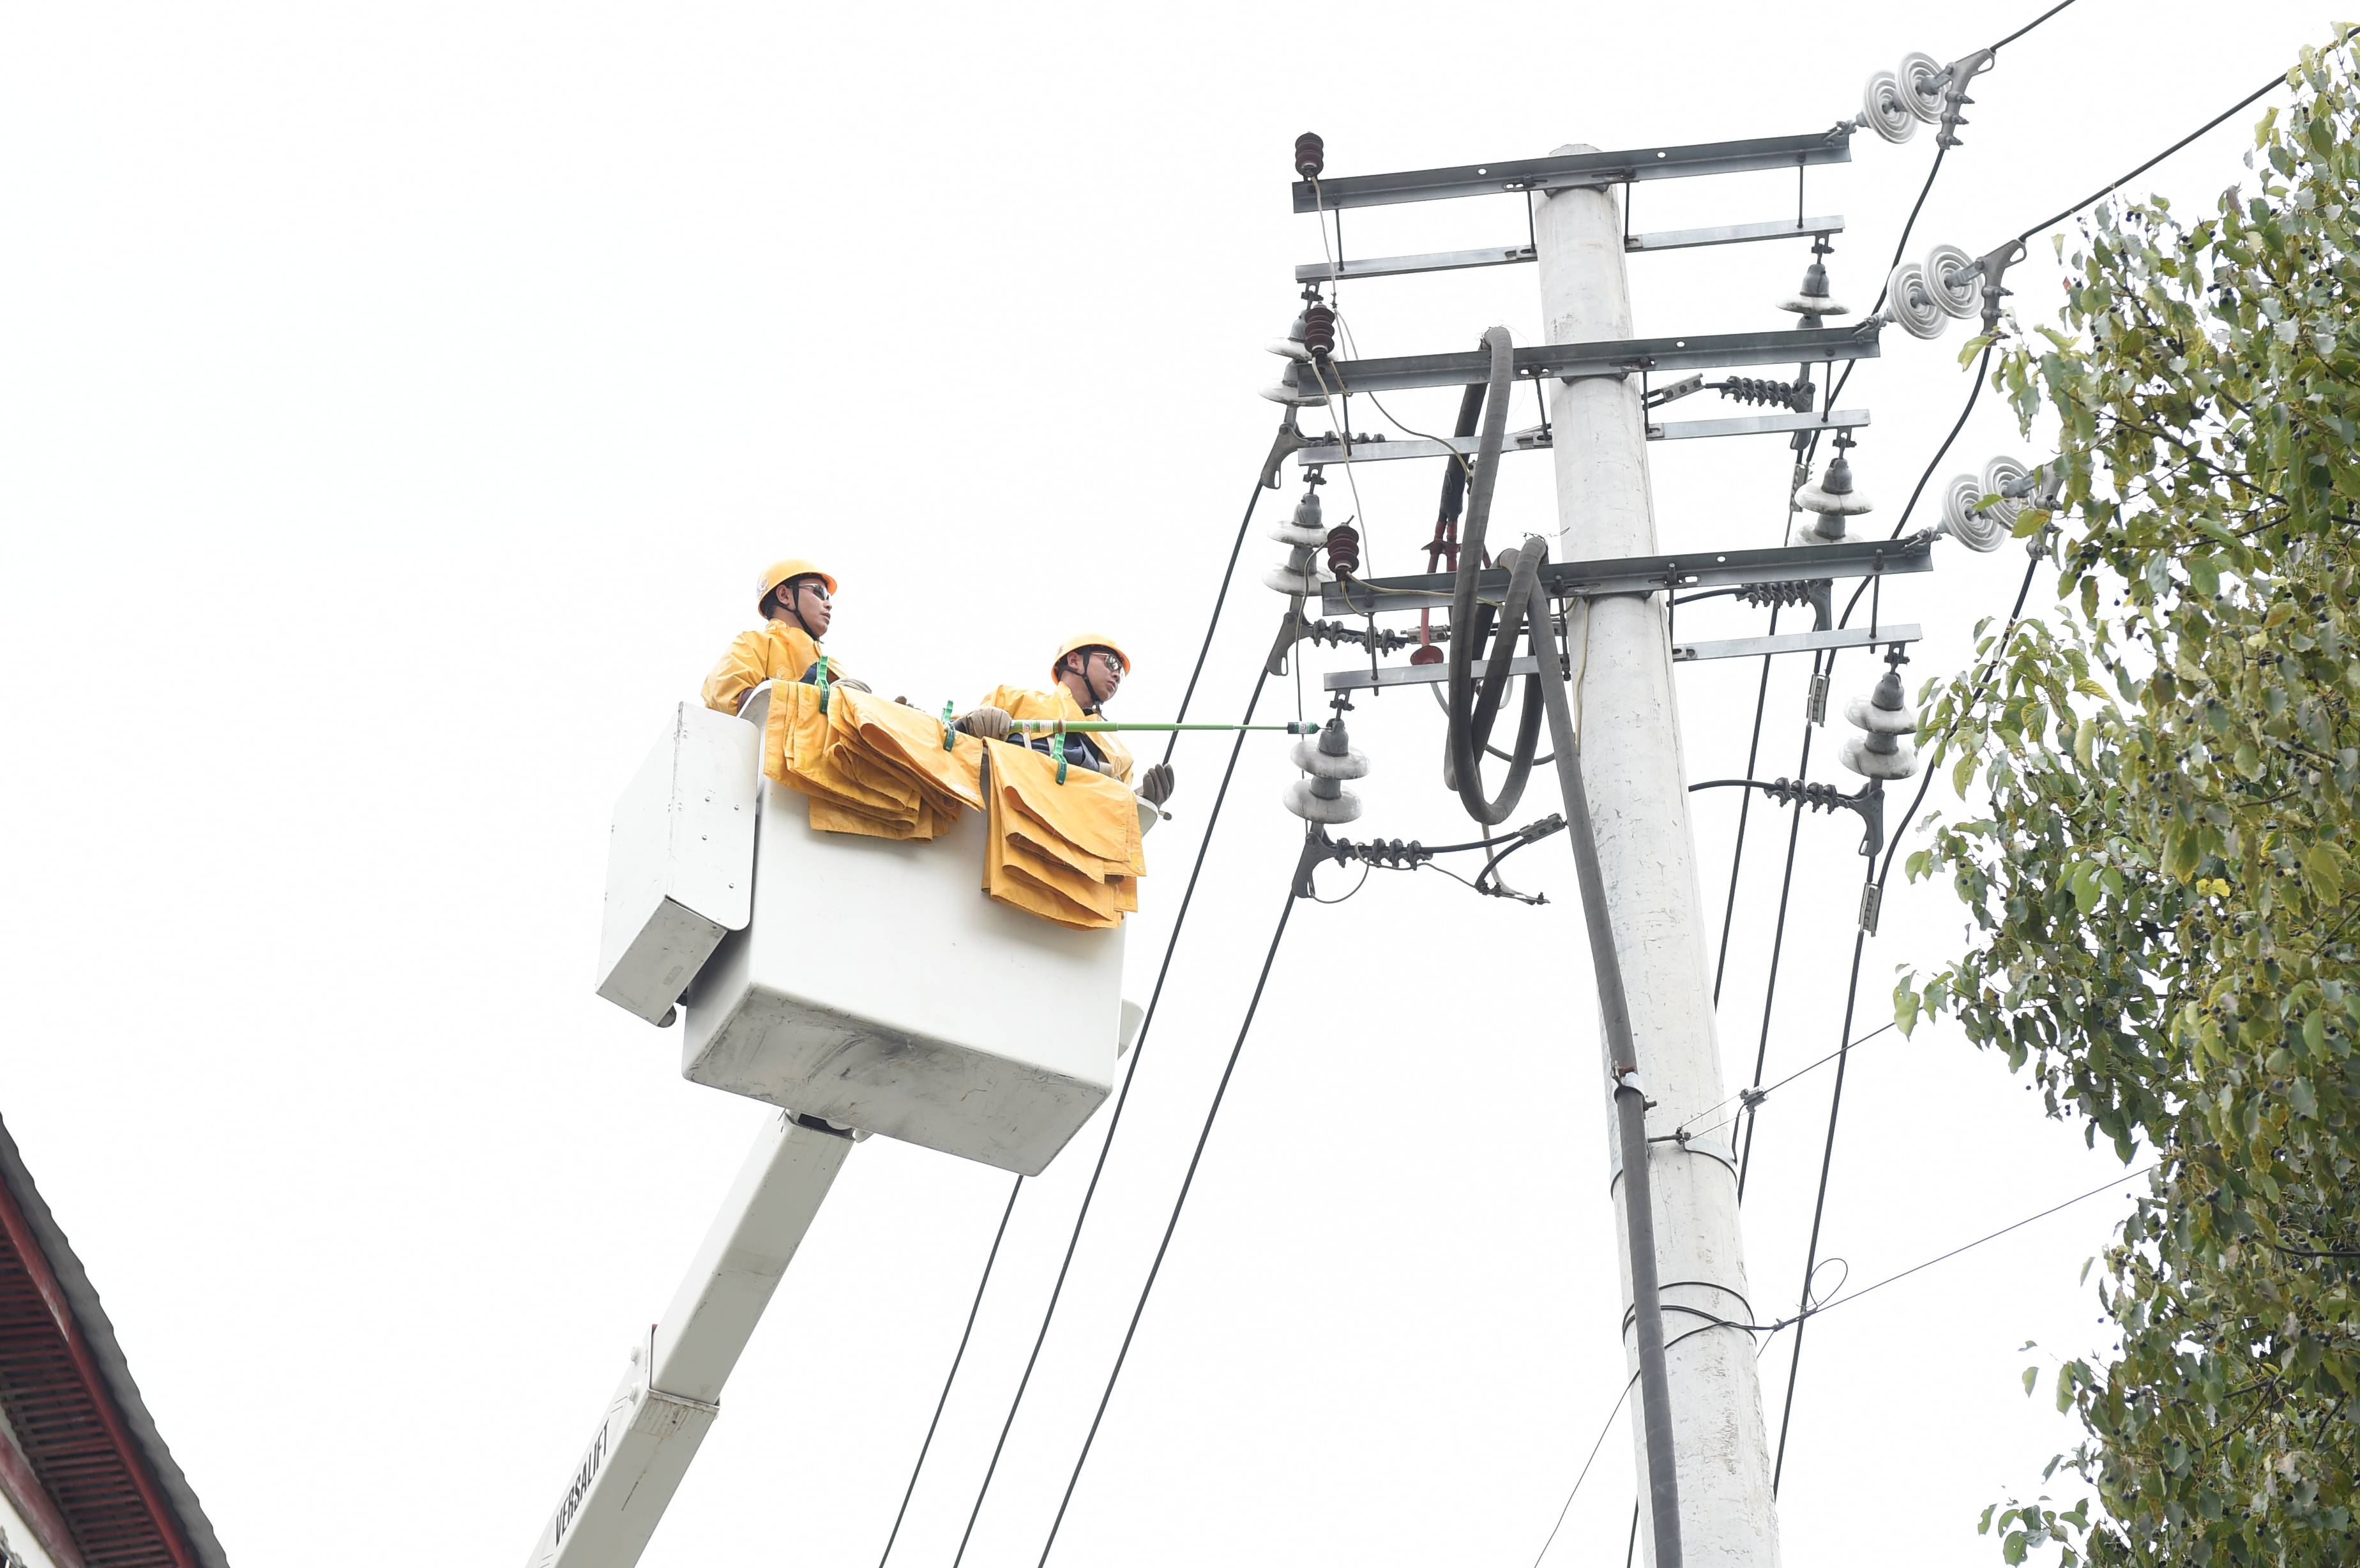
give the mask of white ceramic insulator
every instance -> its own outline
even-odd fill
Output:
[[[1942,530],[1970,550],[1979,553],[1991,552],[2007,536],[2008,530],[1989,509],[1977,509],[1985,491],[1977,478],[1968,474],[1952,477],[1941,495]]]
[[[1324,585],[1333,581],[1332,576],[1317,566],[1295,567],[1280,564],[1265,569],[1262,578],[1264,585],[1275,592],[1291,595],[1317,594]]]
[[[1797,520],[1790,531],[1788,544],[1798,547],[1828,545],[1845,541],[1847,536],[1841,527],[1841,515],[1815,516]],[[1821,531],[1821,523],[1834,524],[1837,529],[1833,534]]]
[[[1985,492],[1999,496],[1986,510],[2005,528],[2012,532],[2015,523],[2025,507],[2025,498],[2005,494],[2011,488],[2022,490],[2031,474],[2022,463],[2012,457],[2003,455],[1993,458],[1983,468],[1982,479]]]
[[[1261,396],[1274,402],[1295,407],[1306,407],[1323,404],[1328,400],[1315,378],[1301,375],[1295,366],[1290,365],[1278,383],[1262,389]]]
[[[1297,768],[1315,776],[1333,779],[1349,779],[1365,777],[1370,769],[1367,756],[1357,748],[1350,748],[1343,756],[1333,756],[1319,750],[1316,736],[1299,741],[1292,749],[1292,759]]]
[[[1930,250],[1924,264],[1928,290],[1934,302],[1950,317],[1962,320],[1978,313],[1982,293],[1980,274],[1971,277],[1955,288],[1949,281],[1950,276],[1961,268],[1973,266],[1975,259],[1959,246],[1939,244]]]
[[[1913,777],[1917,769],[1917,753],[1913,742],[1903,740],[1890,755],[1867,750],[1865,736],[1854,735],[1845,739],[1840,750],[1840,759],[1845,768],[1866,778],[1896,780]]]
[[[1905,261],[1895,267],[1888,278],[1885,314],[1914,337],[1928,340],[1940,336],[1950,320],[1936,299],[1921,263]]]
[[[1361,804],[1357,793],[1338,786],[1338,793],[1331,799],[1313,792],[1317,779],[1297,779],[1287,786],[1283,798],[1287,810],[1304,820],[1323,825],[1337,825],[1356,821],[1361,813]]]
[[[1301,341],[1288,339],[1270,340],[1265,346],[1268,353],[1299,362],[1307,363],[1312,357],[1309,351]]]
[[[1902,57],[1896,71],[1901,100],[1917,118],[1925,124],[1933,125],[1940,121],[1948,73],[1946,66],[1921,51],[1910,51]],[[1932,87],[1930,93],[1918,91],[1921,82]]]
[[[1898,710],[1887,710],[1876,707],[1869,698],[1852,698],[1847,707],[1846,715],[1852,724],[1863,730],[1881,734],[1913,735],[1919,726],[1919,713],[1914,704],[1906,704]]]
[[[1305,528],[1288,521],[1277,521],[1269,525],[1263,531],[1270,539],[1298,549],[1317,549],[1325,544],[1328,536],[1327,529]]]
[[[1852,313],[1850,307],[1830,296],[1812,296],[1797,294],[1786,297],[1778,302],[1777,308],[1793,313],[1823,316],[1839,316]]]
[[[1833,494],[1818,484],[1803,487],[1794,496],[1795,504],[1805,510],[1823,515],[1849,517],[1862,515],[1873,511],[1873,505],[1863,491],[1857,489]]]
[[[1913,136],[1919,122],[1902,100],[1902,89],[1897,76],[1890,71],[1876,71],[1868,77],[1863,92],[1863,123],[1889,143],[1905,143]]]

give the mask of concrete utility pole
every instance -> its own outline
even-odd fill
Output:
[[[1660,596],[1592,599],[1586,625],[1568,628],[1580,678],[1581,757],[1643,1079],[1660,1136],[1680,1116],[1720,1103],[1722,1089],[1664,604]],[[1752,1334],[1736,1330],[1688,1333],[1706,1320],[1676,1311],[1667,1368],[1686,1568],[1775,1568],[1779,1560],[1770,1463]],[[1647,472],[1642,387],[1636,379],[1590,378],[1554,385],[1549,397],[1559,520],[1551,557],[1558,561],[1648,556],[1658,552]],[[1721,1319],[1758,1322],[1746,1294],[1732,1138],[1725,1131],[1688,1143],[1655,1143],[1650,1168],[1663,1302]],[[1579,343],[1633,338],[1621,216],[1610,187],[1565,189],[1536,198],[1535,232],[1546,343]],[[1634,1389],[1632,1426],[1643,1497],[1649,1494],[1643,1419]],[[1627,1325],[1632,1297],[1626,1229],[1622,1288]],[[1603,1097],[1613,1148],[1610,1068]],[[1638,1351],[1626,1326],[1626,1356],[1635,1374]],[[1557,154],[1595,151],[1577,144]]]

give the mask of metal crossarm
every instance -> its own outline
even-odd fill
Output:
[[[1821,131],[1798,135],[1693,145],[1565,155],[1395,173],[1322,179],[1316,189],[1308,180],[1293,186],[1293,211],[1299,212],[1515,192],[1606,186],[1631,181],[1692,177],[1850,161],[1852,125],[1848,121]]]
[[[1297,265],[1294,273],[1297,283],[1337,281],[1511,265],[1535,261],[1536,253],[1530,245],[1388,256],[1324,260]],[[1797,221],[1782,220],[1693,229],[1633,234],[1622,242],[1627,252],[1644,253],[1795,237],[1811,237],[1844,231],[1842,216],[1821,216]]]
[[[1550,596],[1590,598],[1709,587],[1920,572],[1931,570],[1931,531],[1899,539],[1850,540],[1822,545],[1550,563],[1540,570],[1541,589]],[[1322,585],[1322,614],[1333,615],[1360,615],[1443,607],[1451,603],[1455,578],[1448,572],[1372,579],[1353,578]],[[1508,589],[1509,572],[1496,569],[1480,573],[1477,584],[1478,596],[1497,601]]]
[[[1514,350],[1514,373],[1519,379],[1625,376],[1644,372],[1669,373],[1770,364],[1878,358],[1881,320],[1872,318],[1855,326],[1840,329],[1795,329],[1542,345]],[[1480,384],[1489,376],[1489,355],[1480,351],[1331,362],[1321,378],[1332,391],[1351,394]]]

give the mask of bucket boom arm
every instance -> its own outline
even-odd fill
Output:
[[[529,1568],[630,1568],[637,1563],[717,1412],[720,1392],[853,1145],[850,1135],[801,1123],[782,1112],[764,1127],[664,1316],[631,1353],[631,1363],[529,1558]]]

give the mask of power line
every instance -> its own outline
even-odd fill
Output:
[[[2180,139],[2089,196],[2017,235],[2016,245],[2109,194],[2286,82],[2283,73]],[[1816,1261],[1848,1061],[1848,1045],[1837,1052],[1837,1070],[1805,1272],[1804,1299],[1808,1305],[1808,1281]],[[1966,422],[1986,377],[1995,343],[1985,344],[1961,414],[1913,491],[1893,534],[1898,537],[1918,498]],[[1873,882],[1880,900],[1903,837],[1931,787],[1931,768],[1921,779],[1920,788],[1888,840],[1885,859]],[[1802,1348],[1801,1325],[1799,1320],[1784,1404],[1773,1482],[1774,1492],[1783,1470]],[[1846,1011],[1841,1038],[1849,1038],[1857,1000],[1858,980],[1867,931],[1858,930],[1846,989]],[[1994,660],[2020,616],[2041,558],[2036,556],[2028,567],[2003,635],[1994,646]],[[1864,582],[1854,593],[1842,617],[1846,623],[1868,584]],[[1747,1143],[1750,1154],[1752,1122],[1749,1116]]]
[[[2016,235],[2015,243],[2018,245],[2114,192],[2122,184],[2142,174],[2277,89],[2289,84],[2289,71],[2278,75],[2175,143],[2057,213]],[[2339,45],[2353,37],[2353,30],[2347,30],[2338,41]]]
[[[1150,1270],[1143,1284],[1120,1347],[1037,1563],[1046,1564],[1091,1449],[1184,1209],[1206,1147],[1252,1024],[1277,953],[1296,900],[1290,887],[1238,1034],[1206,1116]]]
[[[1728,1328],[1771,1334],[1789,1326],[1798,1326],[1803,1321],[1852,1303],[1881,1289],[1994,1241],[2027,1225],[2117,1189],[2160,1168],[2160,1160],[2138,1169],[1892,1274],[1857,1290],[1814,1306],[1807,1306],[1794,1316],[1765,1325],[1720,1320],[1677,1336],[1671,1344],[1714,1328]],[[1574,1497],[1636,1377],[1627,1378],[1602,1430],[1557,1517],[1559,1527]],[[1553,1527],[1549,1540],[1554,1541],[1557,1527]],[[1545,1541],[1541,1555],[1545,1557],[1548,1545]]]
[[[1258,476],[1249,504],[1240,521],[1216,596],[1200,648],[1175,717],[1175,721],[1185,720],[1210,648],[1248,529],[1264,489]],[[1180,733],[1175,730],[1168,736],[1162,761],[1169,764]]]
[[[1069,1241],[1065,1262],[1070,1265],[1074,1241],[1077,1240],[1081,1220],[1087,1214],[1089,1193],[1093,1193],[1136,1072],[1166,973],[1178,940],[1230,779],[1226,771],[1200,841],[1196,861],[1163,957],[1154,991],[1144,1014],[1124,1086],[1109,1122],[1107,1138],[1103,1143],[1082,1208],[1076,1218],[1074,1239]],[[880,1562],[880,1568],[883,1568],[896,1541],[961,1365],[984,1296],[992,1278],[1000,1246],[1025,1178],[1017,1177],[972,1301],[966,1327],[952,1363]],[[1175,721],[1185,720],[1207,658],[1240,551],[1264,488],[1258,476],[1247,507],[1243,513],[1209,614],[1204,637],[1179,704]],[[1167,737],[1163,761],[1168,765],[1181,732],[1175,728]],[[1244,737],[1242,732],[1234,739],[1229,768],[1233,771]],[[1250,701],[1243,722],[1250,722],[1262,688],[1258,681],[1253,700]],[[1056,1288],[1061,1290],[1065,1270],[1061,1267]],[[1054,1312],[1056,1293],[1053,1290],[1050,1311]],[[1044,1317],[1042,1333],[1045,1335],[1048,1320]],[[1036,1339],[1033,1355],[1037,1357],[1040,1344]],[[1028,1360],[1027,1377],[1032,1367]]]
[[[2022,27],[1990,46],[1994,52],[2025,36],[2070,6],[2075,0],[2060,0],[2060,3]]]
[[[1215,829],[1246,738],[1241,730],[1233,741],[1231,753],[1207,820],[1132,1052],[1131,1066],[1118,1098],[1072,1230],[1041,1323],[976,1497],[953,1566],[962,1561],[1053,1321],[1081,1234],[1133,1087],[1137,1083],[1150,1029]],[[1268,678],[1266,671],[1258,675],[1241,723],[1250,722]]]
[[[956,1350],[886,1543],[880,1559],[880,1568],[884,1568],[899,1534],[966,1352],[1002,1242],[1025,1179],[1021,1174],[1013,1181],[996,1232]]]
[[[1850,1050],[1849,1042],[1839,1051],[1821,1169],[1817,1190],[1793,1354],[1785,1397],[1773,1480],[1774,1495],[1782,1474],[1803,1343],[1801,1317],[1808,1315],[1810,1279],[1816,1264]],[[1961,715],[1980,695],[1984,682],[1998,670],[2000,658],[2021,615],[2041,559],[2036,555],[2029,563],[2005,627],[1993,646],[1989,660]],[[1929,789],[1934,772],[1929,766],[1922,773],[1919,789],[1887,843],[1884,858],[1873,880],[1880,901],[1904,833]],[[1846,989],[1846,1007],[1841,1040],[1850,1041],[1867,931],[1863,925],[1857,930]]]

